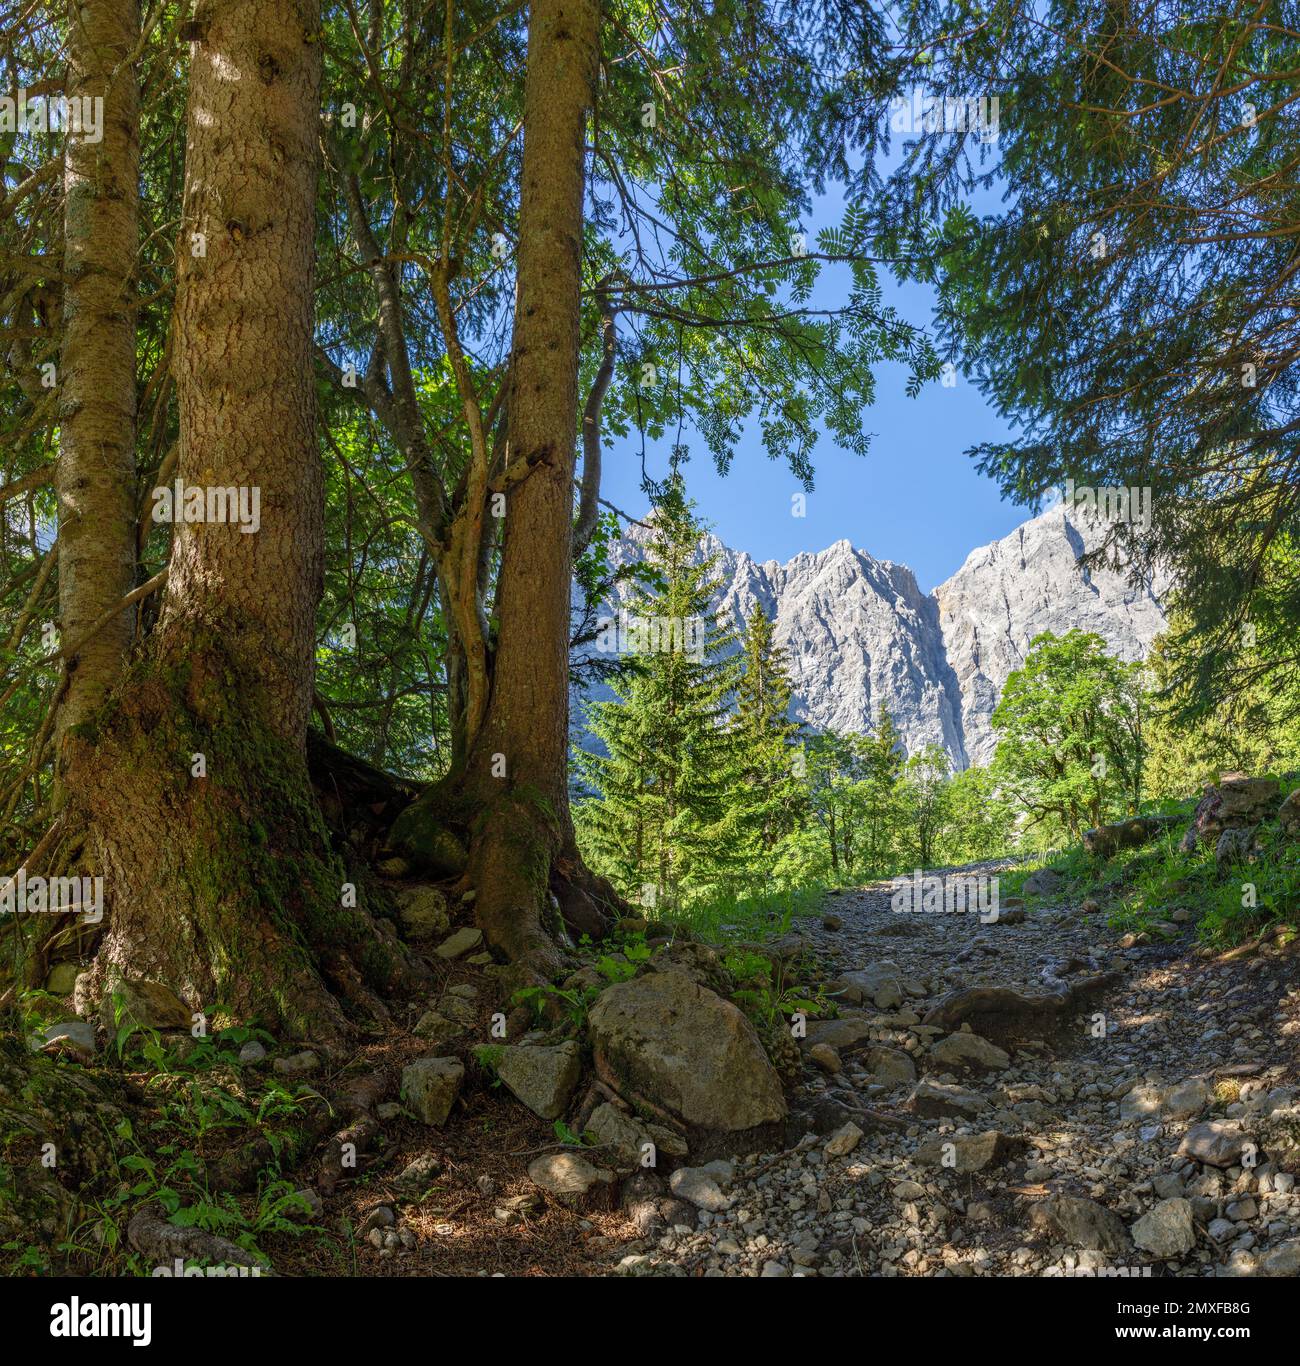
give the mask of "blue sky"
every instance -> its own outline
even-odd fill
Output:
[[[864,426],[873,434],[872,451],[865,459],[842,451],[824,434],[814,455],[815,485],[802,519],[791,515],[791,497],[801,488],[784,464],[768,460],[754,431],[742,437],[730,474],[719,477],[704,445],[688,428],[684,440],[692,454],[685,477],[702,518],[726,544],[759,560],[786,560],[802,551],[818,551],[843,538],[879,558],[901,562],[914,569],[922,591],[929,591],[957,570],[972,549],[1007,534],[1030,515],[1028,509],[1002,501],[992,481],[977,474],[965,451],[979,442],[1006,436],[1008,428],[964,375],[952,389],[932,382],[915,399],[906,396],[906,368],[891,364],[877,368],[877,402],[863,414]],[[637,516],[647,507],[640,485],[640,437],[635,434],[608,449],[602,469],[602,496]],[[929,289],[882,276],[885,298],[913,323],[928,324],[934,297]],[[822,227],[839,222],[843,210],[837,195],[818,201],[805,228],[810,244]],[[647,468],[656,479],[665,474],[672,442],[647,443]],[[836,306],[836,268],[824,268],[812,306]]]

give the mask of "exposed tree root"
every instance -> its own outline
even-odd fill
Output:
[[[411,992],[428,977],[375,912],[392,913],[379,886],[341,840],[331,839],[310,783],[303,753],[256,726],[256,682],[243,689],[247,705],[237,716],[229,711],[231,665],[217,641],[173,669],[143,664],[94,724],[71,732],[66,744],[69,800],[64,816],[71,830],[85,832],[84,871],[105,877],[106,929],[88,980],[91,1001],[111,991],[118,977],[145,978],[165,984],[208,1018],[261,1022],[276,1032],[336,1047],[348,1042],[356,1020],[387,1018],[381,997]]]
[[[269,1272],[270,1268],[233,1242],[197,1227],[178,1227],[151,1210],[145,1209],[135,1214],[128,1225],[127,1234],[131,1246],[144,1257],[156,1265],[169,1266],[176,1260],[201,1260],[228,1266],[257,1267]]]
[[[1024,994],[1008,987],[980,986],[959,989],[943,997],[924,1017],[924,1025],[955,1032],[964,1022],[971,1022],[973,1030],[986,1037],[1020,1037],[1056,1027],[1070,1017],[1090,998],[1112,986],[1121,976],[1115,972],[1107,972],[1080,979],[1071,986],[1040,994]]]

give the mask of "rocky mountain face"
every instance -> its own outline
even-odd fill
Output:
[[[973,551],[956,574],[926,596],[908,567],[875,558],[842,539],[818,554],[800,554],[786,563],[756,561],[708,536],[701,552],[716,556],[720,589],[714,606],[741,626],[755,600],[774,621],[776,639],[788,652],[796,694],[794,713],[815,729],[867,730],[883,704],[889,709],[911,753],[930,742],[942,746],[958,768],[990,761],[997,741],[989,721],[1007,676],[1022,664],[1033,637],[1044,631],[1062,634],[1074,627],[1099,634],[1113,651],[1128,660],[1143,656],[1165,624],[1160,584],[1134,587],[1121,572],[1084,569],[1078,558],[1100,540],[1102,528],[1058,506],[1031,520],[1000,540]],[[647,533],[634,527],[612,552],[615,564],[641,558]]]

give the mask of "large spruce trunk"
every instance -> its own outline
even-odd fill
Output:
[[[109,992],[117,975],[162,980],[192,1004],[324,1040],[348,1033],[342,996],[360,1012],[383,1013],[372,987],[396,987],[406,968],[396,942],[351,901],[349,873],[334,853],[308,781],[304,743],[313,690],[316,608],[321,590],[324,505],[312,379],[312,279],[321,63],[319,0],[220,0],[204,7],[202,30],[193,44],[174,354],[180,421],[179,477],[185,487],[243,489],[260,495],[260,527],[251,534],[228,522],[177,523],[166,595],[151,647],[75,759],[79,811],[89,829],[87,861],[107,879],[108,927],[96,960],[93,989]]]
[[[608,883],[587,873],[576,850],[567,792],[570,608],[585,163],[585,124],[592,105],[599,50],[600,17],[598,0],[533,0],[529,24],[514,331],[506,412],[508,467],[529,471],[508,494],[497,591],[497,647],[487,658],[487,697],[480,723],[467,723],[463,762],[400,817],[391,834],[395,849],[427,864],[437,855],[442,826],[458,826],[469,833],[469,878],[477,890],[477,918],[491,947],[517,965],[518,984],[552,977],[561,969],[561,927],[598,936],[607,926],[617,897]],[[453,694],[465,679],[451,677]]]
[[[67,660],[68,680],[58,717],[58,738],[93,714],[121,677],[134,624],[133,612],[121,611],[93,629],[134,586],[136,506],[134,476],[136,279],[139,187],[139,89],[131,58],[139,38],[138,0],[70,0],[68,28],[68,99],[103,99],[102,136],[96,143],[70,132],[65,151],[64,314],[60,369],[60,433],[56,480],[59,509],[58,573],[60,622],[64,647],[74,652]]]
[[[599,47],[598,0],[534,0],[530,17],[525,102],[516,310],[508,410],[509,461],[527,460],[533,470],[510,495],[505,524],[498,594],[499,634],[486,719],[470,750],[467,788],[481,809],[471,846],[471,874],[478,890],[478,919],[491,944],[544,977],[558,966],[557,947],[545,915],[556,861],[574,853],[567,792],[571,547],[576,432],[586,116],[593,102]]]

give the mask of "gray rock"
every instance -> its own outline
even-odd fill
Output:
[[[65,961],[53,964],[46,978],[45,990],[54,996],[65,997],[71,995],[75,987],[76,981],[82,970],[79,964]]]
[[[1120,1102],[1120,1118],[1128,1123],[1153,1117],[1173,1119],[1191,1118],[1202,1112],[1212,1097],[1213,1091],[1209,1082],[1202,1078],[1194,1078],[1172,1086],[1141,1084],[1129,1091]]]
[[[37,1049],[46,1048],[63,1041],[78,1053],[88,1057],[94,1055],[98,1050],[94,1026],[91,1022],[82,1020],[67,1020],[45,1026],[33,1039],[33,1047]]]
[[[780,1082],[751,1024],[736,1006],[677,972],[654,972],[607,988],[590,1011],[588,1026],[599,1067],[623,1081],[633,1091],[665,1109],[688,1126],[713,1133],[732,1133],[779,1124],[786,1118],[786,1105]]]
[[[919,1145],[914,1160],[922,1165],[954,1170],[960,1173],[985,1170],[1008,1160],[1021,1146],[1019,1141],[995,1131],[991,1131],[976,1135],[939,1135]]]
[[[1131,1246],[1128,1232],[1118,1215],[1093,1200],[1065,1195],[1056,1195],[1032,1207],[1031,1222],[1046,1228],[1063,1242],[1080,1249],[1103,1251],[1115,1256],[1125,1254]]]
[[[565,1112],[581,1074],[580,1049],[576,1040],[567,1040],[557,1046],[505,1046],[494,1056],[495,1070],[502,1081],[516,1097],[541,1118],[551,1120],[559,1118]]]
[[[115,1036],[118,1030],[130,1024],[139,1029],[165,1030],[170,1029],[189,1029],[192,1024],[192,1012],[171,989],[160,983],[138,979],[121,979],[104,995],[101,1007],[101,1016],[107,1032]]]
[[[1131,1237],[1137,1246],[1161,1258],[1175,1258],[1192,1250],[1196,1242],[1191,1202],[1182,1198],[1161,1200],[1131,1226]]]
[[[815,1043],[808,1050],[809,1058],[823,1071],[830,1075],[838,1074],[843,1069],[843,1062],[837,1050],[828,1043]]]
[[[534,1183],[560,1202],[575,1209],[586,1209],[606,1205],[611,1202],[615,1179],[612,1173],[597,1167],[573,1151],[538,1156],[528,1165],[528,1175]]]
[[[863,1136],[863,1131],[856,1123],[849,1121],[832,1135],[823,1148],[825,1155],[830,1158],[845,1156],[854,1150]]]
[[[1238,1162],[1249,1139],[1236,1125],[1218,1121],[1208,1121],[1192,1126],[1186,1133],[1177,1151],[1179,1156],[1190,1157],[1207,1165],[1222,1168],[1231,1167]]]
[[[1264,1255],[1259,1265],[1259,1271],[1266,1277],[1292,1277],[1300,1275],[1300,1238],[1293,1238],[1277,1246]]]
[[[259,1041],[251,1040],[244,1044],[239,1053],[238,1059],[241,1064],[250,1065],[263,1061],[267,1055],[266,1049]]]
[[[989,1108],[989,1103],[986,1098],[963,1087],[952,1084],[922,1080],[917,1084],[904,1106],[912,1113],[925,1118],[965,1118],[977,1115]]]
[[[1050,868],[1043,868],[1034,872],[1025,880],[1022,889],[1025,896],[1051,896],[1057,894],[1064,885],[1064,879],[1060,873]]]
[[[947,1069],[982,1071],[1003,1070],[1010,1066],[1010,1057],[1005,1051],[978,1035],[964,1031],[953,1034],[933,1044],[930,1055],[931,1060]]]
[[[286,1211],[286,1217],[293,1223],[305,1225],[319,1221],[324,1216],[324,1204],[319,1194],[311,1187],[304,1187],[295,1192],[294,1202]]]
[[[874,1029],[867,1017],[859,1015],[847,1015],[838,1018],[813,1022],[809,1024],[804,1042],[810,1048],[820,1045],[827,1045],[837,1050],[850,1050],[867,1041]]]
[[[916,1067],[910,1055],[901,1049],[886,1045],[878,1045],[870,1049],[866,1056],[866,1065],[874,1081],[886,1087],[891,1087],[914,1082],[916,1078]]]
[[[457,930],[441,943],[435,951],[438,957],[451,960],[482,946],[482,931],[475,927],[463,927]]]
[[[444,1124],[458,1095],[464,1076],[464,1068],[459,1059],[450,1057],[426,1057],[407,1065],[402,1072],[401,1093],[403,1100],[412,1113],[424,1123],[438,1127]]]
[[[393,895],[397,904],[402,925],[408,938],[417,941],[431,938],[445,934],[449,926],[449,913],[446,897],[438,888],[427,885],[415,885],[395,889]]]
[[[1213,1097],[1213,1088],[1206,1079],[1194,1078],[1169,1088],[1161,1100],[1161,1114],[1172,1119],[1189,1119],[1201,1114]]]
[[[846,973],[830,984],[830,992],[855,1003],[870,1002],[878,1009],[885,1010],[892,1009],[902,1005],[905,995],[902,983],[902,974],[897,964],[889,960],[882,960],[867,968]]]
[[[1162,1097],[1162,1092],[1159,1086],[1142,1084],[1134,1087],[1120,1100],[1120,1116],[1123,1121],[1132,1122],[1154,1116],[1159,1114]]]
[[[446,1042],[459,1036],[464,1033],[464,1026],[447,1018],[437,1011],[430,1010],[424,1012],[417,1021],[412,1031],[415,1036],[436,1043]]]
[[[592,1112],[585,1132],[600,1145],[602,1159],[621,1172],[631,1172],[641,1165],[645,1143],[652,1142],[639,1122],[608,1102],[604,1102]]]
[[[442,1173],[443,1164],[435,1154],[425,1153],[417,1157],[405,1166],[397,1178],[397,1184],[403,1191],[414,1194],[421,1193]]]
[[[734,1201],[724,1194],[718,1183],[710,1172],[702,1168],[683,1167],[673,1172],[669,1181],[670,1189],[675,1196],[711,1213],[718,1213],[730,1209]]]
[[[273,1060],[272,1067],[275,1074],[283,1079],[296,1080],[313,1074],[320,1069],[320,1061],[317,1055],[308,1049],[286,1057],[278,1057]]]

